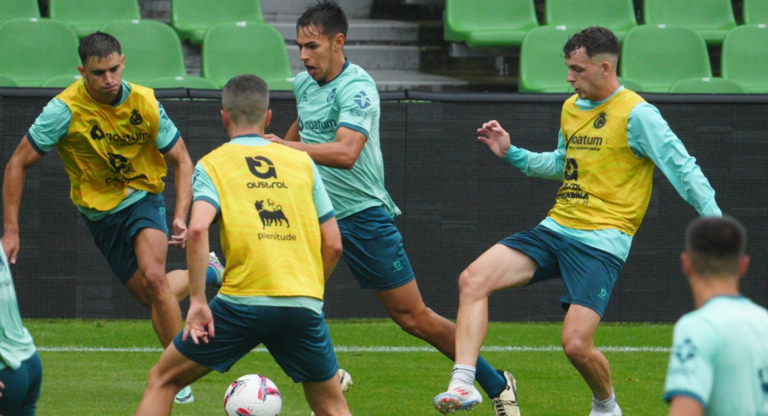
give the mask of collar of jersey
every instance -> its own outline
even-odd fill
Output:
[[[345,57],[345,63],[343,67],[341,72],[334,78],[332,80],[324,82],[318,82],[316,81],[319,87],[322,87],[336,80],[341,77],[341,76],[350,64],[349,60]]]
[[[739,294],[737,295],[718,295],[714,296],[706,301],[703,306],[707,304],[716,299],[733,299],[735,300],[746,299],[745,295]]]
[[[257,134],[245,134],[232,138],[229,143],[234,144],[250,146],[262,146],[267,145],[271,143]]]
[[[619,92],[625,88],[622,84],[617,90],[612,93],[609,97],[603,100],[595,102],[578,98],[576,101],[576,106],[583,111],[591,110],[603,104],[611,99]]]
[[[114,101],[107,104],[113,107],[115,107],[123,103],[127,98],[131,90],[130,86],[129,86],[125,80],[121,80],[121,86],[119,91]],[[86,91],[91,98],[96,102],[100,104],[105,105],[103,103],[99,103],[90,93],[86,87]],[[83,77],[82,81],[85,83],[85,79]]]

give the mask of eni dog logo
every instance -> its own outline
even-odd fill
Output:
[[[252,174],[257,177],[263,179],[273,178],[277,178],[276,171],[274,165],[270,160],[265,157],[261,156],[256,156],[254,157],[246,157],[247,166]]]

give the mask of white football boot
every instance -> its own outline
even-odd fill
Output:
[[[450,386],[448,391],[437,395],[433,400],[433,404],[437,410],[444,414],[453,413],[457,410],[473,410],[478,404],[482,402],[482,397],[477,389],[473,386],[461,381],[454,381]]]
[[[516,384],[515,378],[508,372],[504,371],[500,371],[505,380],[505,388],[497,398],[492,399],[494,410],[496,416],[520,416],[520,411],[517,399]]]

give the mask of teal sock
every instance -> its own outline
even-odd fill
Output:
[[[215,269],[213,267],[209,266],[207,269],[206,278],[206,285],[212,286],[220,284],[219,283],[217,273]]]
[[[476,379],[482,388],[491,399],[499,395],[504,389],[506,385],[504,377],[498,372],[486,361],[479,355],[476,368]]]

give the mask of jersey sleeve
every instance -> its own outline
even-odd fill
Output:
[[[692,316],[685,316],[675,326],[673,341],[673,347],[670,357],[664,392],[664,400],[668,402],[677,396],[687,396],[699,402],[705,408],[709,401],[714,380],[714,369],[719,343],[719,338],[714,328],[703,319]]]
[[[71,111],[67,105],[61,100],[54,97],[46,106],[30,128],[27,133],[28,140],[34,149],[42,156],[53,149],[60,139],[64,137],[68,132],[72,117]]]
[[[218,192],[214,184],[201,163],[197,163],[194,171],[192,180],[193,198],[193,203],[199,200],[208,202],[215,207],[218,213],[220,213],[220,200]]]
[[[339,118],[337,127],[344,127],[361,133],[365,135],[367,140],[375,115],[379,112],[380,102],[378,92],[375,86],[372,82],[362,81],[357,81],[349,84],[341,91],[338,97],[340,107],[339,112]]]
[[[558,146],[556,150],[551,152],[536,153],[511,145],[503,159],[519,169],[527,176],[556,180],[562,180],[565,161],[565,145],[561,130],[558,134]]]
[[[314,179],[313,196],[314,201],[319,221],[320,225],[321,224],[336,216],[331,202],[323,183],[322,178],[314,162],[312,161],[312,167]]]
[[[674,134],[655,106],[645,103],[640,103],[631,111],[627,130],[627,134],[630,147],[637,156],[651,159],[660,169],[684,200],[694,207],[701,216],[723,216],[715,200],[715,192],[699,167],[696,163],[696,159],[690,155],[680,139]]]
[[[166,153],[174,147],[180,137],[180,132],[173,122],[169,118],[162,104],[158,101],[157,103],[159,111],[159,123],[157,137],[155,142],[157,147],[162,153]]]

